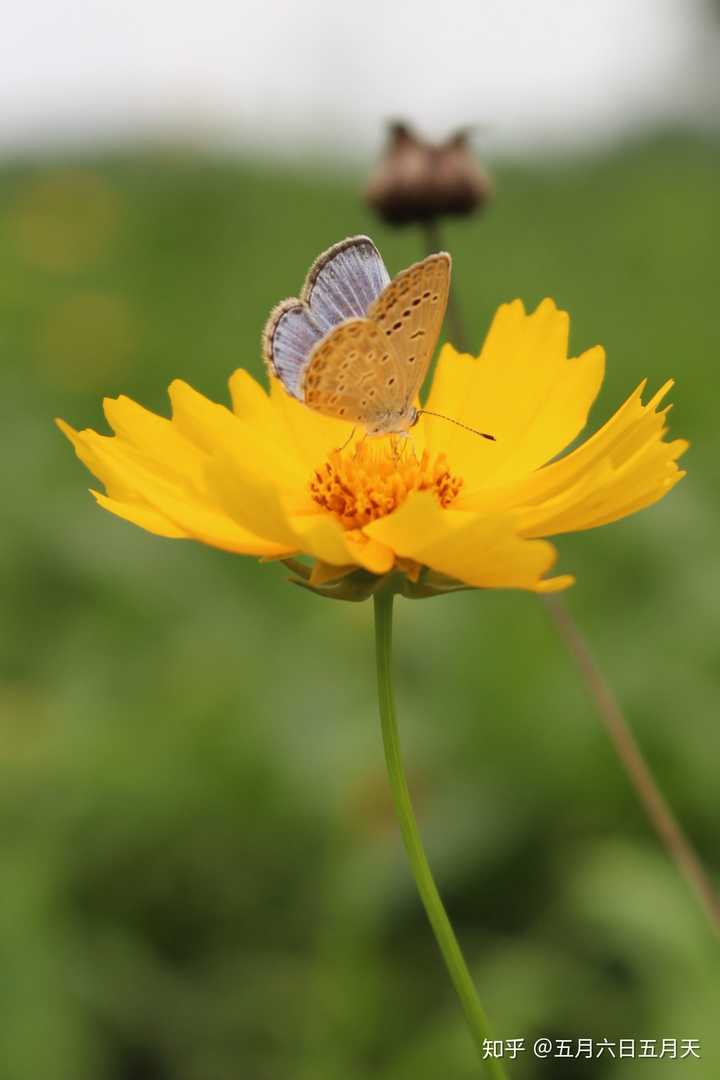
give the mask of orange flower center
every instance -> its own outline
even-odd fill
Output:
[[[434,491],[441,505],[446,507],[453,503],[464,481],[450,472],[445,454],[438,454],[433,460],[425,450],[419,460],[414,453],[393,455],[385,450],[377,452],[362,441],[352,453],[344,457],[339,450],[333,452],[322,466],[315,471],[310,483],[311,495],[315,502],[335,515],[346,529],[356,529],[390,513],[403,503],[412,491]]]

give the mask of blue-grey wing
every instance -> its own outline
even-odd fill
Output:
[[[302,290],[301,297],[308,305],[312,321],[325,333],[345,319],[365,317],[368,309],[391,281],[379,252],[371,240],[365,236],[355,236],[337,243],[318,257],[311,267]]]
[[[318,257],[311,267],[299,298],[286,299],[272,311],[263,333],[263,354],[270,373],[280,379],[288,393],[303,401],[302,383],[309,356],[316,344],[338,324],[352,318],[364,318],[368,310],[391,281],[378,250],[367,236],[356,236],[337,243]]]
[[[263,333],[263,354],[270,373],[279,379],[291,395],[302,401],[302,379],[309,355],[313,348],[325,335],[312,319],[307,304],[296,298],[291,298],[276,306],[270,316]]]

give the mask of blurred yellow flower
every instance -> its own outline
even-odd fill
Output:
[[[604,374],[604,351],[598,346],[571,360],[567,357],[569,317],[547,299],[530,315],[519,301],[500,306],[478,359],[443,346],[426,408],[496,435],[492,443],[442,419],[423,415],[407,440],[386,438],[346,443],[351,428],[346,423],[319,415],[287,394],[274,379],[269,396],[243,369],[230,377],[232,409],[213,403],[179,380],[169,387],[173,419],[160,418],[126,397],[105,400],[105,414],[116,435],[109,437],[58,422],[83,462],[105,487],[105,494],[92,492],[101,506],[149,531],[166,537],[194,539],[225,550],[272,559],[304,554],[315,560],[310,583],[322,584],[361,568],[376,576],[400,569],[414,582],[426,571],[471,586],[555,591],[573,583],[571,576],[545,577],[557,558],[556,548],[543,537],[603,525],[655,503],[684,475],[675,462],[687,447],[685,440],[665,441],[667,408],[657,408],[672,382],[643,405],[640,385],[600,430],[566,456],[557,457],[582,430]]]

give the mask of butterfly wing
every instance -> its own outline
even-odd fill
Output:
[[[381,294],[391,280],[379,252],[371,240],[365,236],[356,236],[337,243],[318,257],[310,268],[301,295],[310,309],[313,320],[324,333],[344,320],[351,318],[365,318],[370,306]]]
[[[311,267],[299,298],[291,298],[280,303],[272,312],[263,332],[263,354],[270,373],[280,379],[288,393],[303,401],[302,382],[311,351],[330,329],[349,318],[364,318],[369,306],[380,296],[390,279],[378,250],[367,236],[355,236],[334,245],[318,257]]]
[[[448,302],[451,267],[451,256],[445,252],[431,255],[398,274],[369,308],[366,316],[377,325],[397,359],[400,375],[404,384],[407,403],[413,403],[427,372],[439,335]]]
[[[311,408],[325,415],[363,425],[370,431],[380,425],[385,417],[400,412],[405,392],[405,386],[400,375],[398,361],[386,337],[375,323],[367,319],[352,319],[346,321],[326,335],[313,351],[303,379],[305,403]]]
[[[312,349],[323,338],[323,333],[311,318],[307,304],[296,298],[290,298],[277,305],[273,310],[263,332],[263,355],[270,373],[280,379],[288,393],[302,401],[302,377]]]

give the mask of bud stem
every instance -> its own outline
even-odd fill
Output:
[[[451,284],[447,308],[447,314],[454,346],[461,352],[466,352],[468,348],[468,341],[465,333],[463,320],[457,300],[456,290]],[[432,254],[441,251],[446,250],[443,245],[441,231],[438,220],[436,218],[426,220],[422,225],[425,241],[426,254]]]

